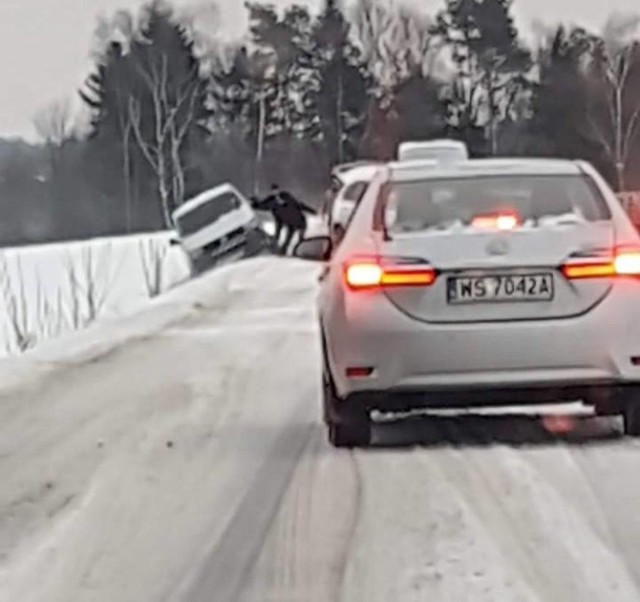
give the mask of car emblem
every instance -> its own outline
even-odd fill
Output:
[[[488,254],[494,256],[504,255],[508,254],[509,250],[509,246],[507,241],[503,238],[496,238],[489,242],[486,248]]]

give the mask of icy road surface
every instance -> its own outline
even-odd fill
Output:
[[[0,367],[0,594],[2,602],[377,602],[442,601],[637,602],[640,598],[640,444],[621,438],[616,420],[578,418],[569,437],[553,437],[540,419],[524,416],[477,416],[469,419],[416,417],[378,425],[373,449],[350,452],[330,449],[319,423],[319,352],[313,313],[316,266],[268,257],[227,267],[173,292],[128,322],[93,328]]]

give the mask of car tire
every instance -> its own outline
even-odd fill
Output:
[[[623,414],[624,434],[631,437],[640,437],[640,395],[634,395],[626,403]]]
[[[248,232],[243,255],[246,258],[252,258],[261,255],[269,246],[269,241],[267,235],[260,229],[253,229]]]
[[[371,434],[371,428],[369,418],[365,420],[359,420],[355,422],[342,423],[332,422],[328,425],[328,435],[329,441],[335,448],[348,448],[365,447],[370,444]]]
[[[371,440],[371,421],[368,411],[364,408],[350,404],[348,399],[341,399],[337,396],[330,375],[323,369],[323,417],[326,427],[330,444],[338,448],[367,447]]]
[[[190,265],[190,274],[191,278],[197,278],[203,274],[215,264],[209,257],[204,255],[197,258],[191,258],[189,263]]]

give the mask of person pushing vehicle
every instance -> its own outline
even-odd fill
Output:
[[[259,210],[266,210],[272,213],[275,223],[275,244],[278,251],[284,255],[288,254],[293,238],[298,233],[298,240],[304,240],[308,224],[306,214],[316,215],[317,213],[314,209],[295,198],[289,191],[281,189],[278,184],[274,182],[267,197],[261,201],[254,200],[254,207]],[[283,229],[285,233],[285,238],[282,246],[278,247]]]

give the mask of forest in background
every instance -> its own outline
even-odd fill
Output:
[[[601,33],[560,25],[533,42],[522,39],[514,23],[511,0],[444,0],[440,12],[430,15],[384,0],[355,0],[344,5],[337,0],[326,0],[318,13],[296,3],[280,11],[262,2],[247,2],[248,30],[241,39],[231,43],[209,19],[199,19],[197,12],[180,11],[164,0],[152,0],[137,13],[119,11],[98,21],[91,45],[94,66],[77,94],[88,118],[80,122],[70,98],[50,102],[33,119],[40,141],[0,140],[0,245],[11,245],[159,230],[170,227],[170,212],[195,193],[228,180],[248,194],[265,192],[273,181],[290,188],[308,203],[318,204],[327,185],[331,166],[356,159],[391,159],[401,141],[449,137],[466,141],[473,156],[548,156],[585,159],[593,163],[617,190],[640,190],[640,18],[614,15]]]

